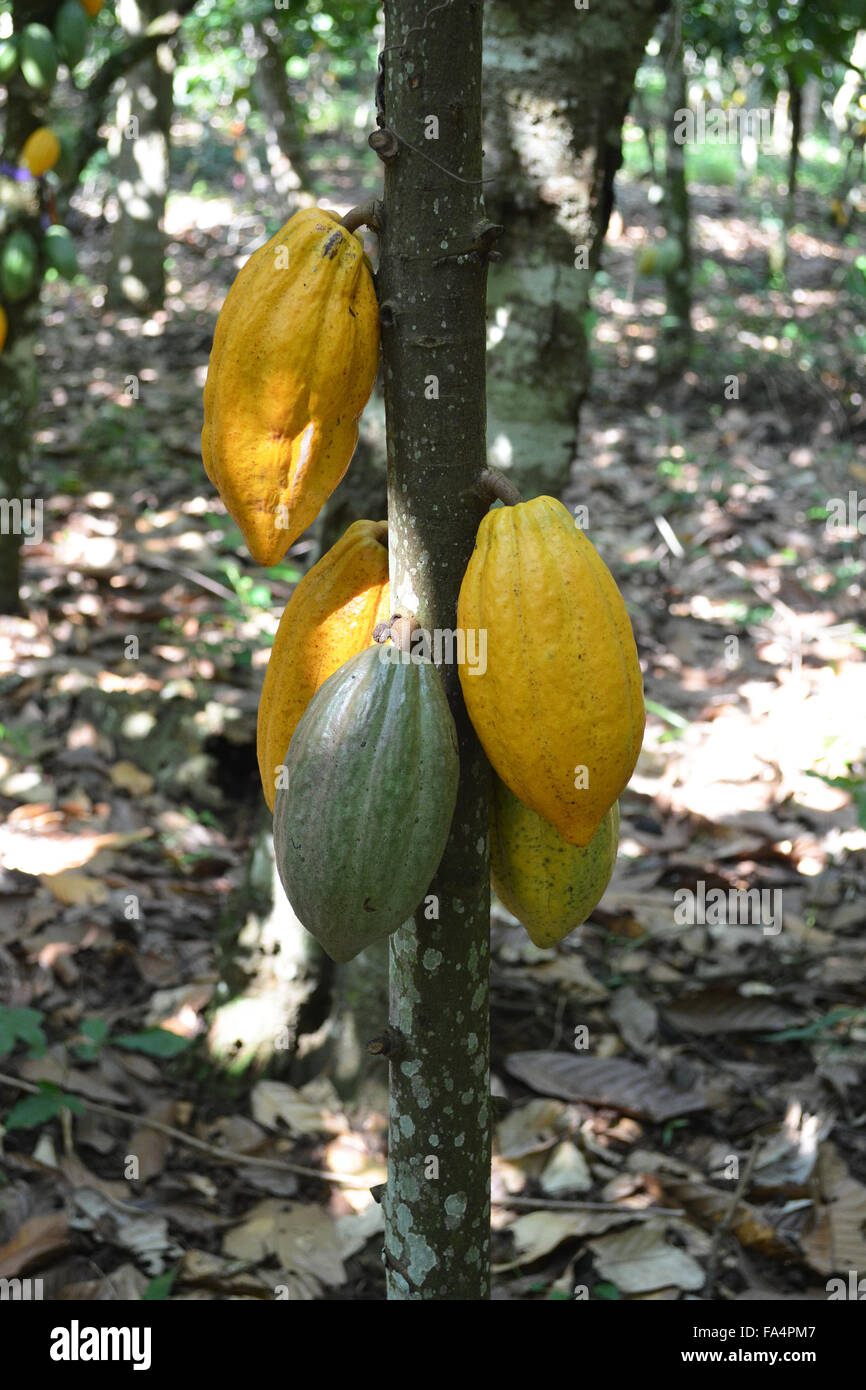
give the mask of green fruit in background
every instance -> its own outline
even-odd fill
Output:
[[[22,229],[11,233],[0,247],[0,295],[6,300],[13,303],[26,297],[36,285],[38,277],[38,251],[36,243],[31,235]]]
[[[71,70],[81,61],[87,50],[90,33],[90,22],[78,0],[65,0],[57,16],[54,27],[54,33],[58,52],[61,59]]]
[[[41,90],[46,90],[52,86],[56,78],[58,65],[57,52],[51,32],[44,24],[29,24],[23,30],[20,41],[20,63],[22,74],[31,87]]]
[[[42,243],[42,252],[46,264],[57,271],[65,279],[71,280],[78,271],[77,253],[74,241],[68,229],[59,224],[50,226],[46,231]]]
[[[490,823],[491,879],[497,898],[522,924],[537,947],[551,948],[583,923],[601,899],[613,873],[618,848],[619,810],[617,801],[606,813],[593,837],[586,846],[572,846],[561,837],[556,829],[517,799],[501,779],[494,775],[491,790]]]
[[[12,75],[17,68],[19,59],[18,40],[13,37],[0,42],[0,81],[6,79]]]

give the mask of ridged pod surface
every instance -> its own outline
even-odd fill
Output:
[[[521,504],[493,509],[482,519],[458,599],[458,628],[486,632],[486,667],[461,664],[459,672],[468,714],[495,772],[524,804],[551,823],[569,844],[586,845],[630,778],[640,750],[645,720],[642,680],[632,629],[625,604],[606,565],[560,501],[543,496]]]
[[[390,597],[386,522],[356,521],[343,536],[300,580],[282,615],[269,660],[259,704],[257,732],[257,753],[264,794],[270,810],[274,808],[276,776],[298,723],[315,691],[350,658],[370,645],[376,624],[388,621]]]
[[[204,393],[204,423],[201,439],[204,468],[240,529],[252,556],[261,565],[274,565],[312,521],[344,475],[357,442],[358,421],[372,391],[378,369],[379,316],[371,269],[359,238],[340,226],[337,213],[316,208],[300,211],[245,264],[230,289],[217,322]]]
[[[366,649],[345,663],[314,695],[294,733],[286,757],[286,785],[277,789],[274,819],[275,858],[281,881],[298,919],[335,961],[346,962],[378,938],[393,933],[420,905],[444,851],[456,801],[459,767],[455,725],[435,666],[389,660],[396,649],[377,646]]]
[[[567,844],[552,825],[520,802],[499,778],[493,777],[490,814],[491,876],[494,892],[506,908],[520,921],[535,944],[542,948],[552,947],[581,925],[600,901],[613,873],[618,848],[619,807],[617,802],[606,813],[594,835],[586,847]]]

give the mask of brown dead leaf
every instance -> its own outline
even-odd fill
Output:
[[[57,901],[65,905],[78,906],[101,903],[107,901],[109,896],[107,888],[102,881],[91,876],[67,871],[52,875],[40,874],[40,882],[47,887]]]
[[[609,1106],[640,1118],[648,1118],[657,1122],[705,1108],[706,1098],[697,1091],[682,1092],[672,1087],[662,1076],[639,1064],[620,1058],[602,1060],[559,1052],[537,1051],[511,1054],[505,1065],[512,1074],[539,1093],[556,1095],[571,1101],[582,1100],[593,1104]]]
[[[703,1036],[722,1033],[756,1032],[767,1033],[799,1025],[802,1021],[801,1015],[786,1007],[775,1003],[765,996],[745,997],[733,989],[718,987],[685,996],[663,1010],[670,1023],[683,1031]]]
[[[32,1216],[25,1220],[13,1238],[0,1248],[0,1278],[12,1278],[24,1273],[30,1268],[64,1252],[71,1243],[66,1214],[62,1212],[52,1212]]]
[[[110,776],[112,784],[118,789],[128,791],[134,797],[142,797],[148,795],[154,788],[154,778],[131,762],[127,761],[121,761],[110,767]]]

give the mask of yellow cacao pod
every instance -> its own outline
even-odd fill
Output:
[[[370,645],[376,624],[388,621],[390,597],[386,522],[360,521],[351,525],[341,539],[301,579],[283,613],[268,664],[259,705],[257,735],[257,753],[264,794],[270,809],[274,809],[277,776],[295,729],[315,691],[347,660]]]
[[[569,844],[586,846],[631,776],[640,750],[645,720],[641,672],[626,606],[606,565],[561,502],[543,495],[526,503],[492,509],[481,522],[458,598],[458,628],[486,642],[485,661],[460,663],[459,674],[469,716],[495,772],[524,804],[551,823]],[[464,658],[473,647],[467,636]]]
[[[27,168],[34,177],[39,177],[54,167],[61,154],[61,146],[58,136],[48,127],[39,127],[27,138],[21,152],[20,165]]]
[[[344,475],[357,442],[359,418],[371,394],[378,369],[379,319],[372,273],[360,239],[339,225],[337,213],[317,208],[297,212],[281,230],[249,258],[232,285],[217,322],[204,393],[204,423],[201,439],[204,468],[240,529],[256,563],[274,565],[312,521]]]
[[[8,318],[5,309],[0,304],[0,353],[2,353],[6,340],[8,332]]]
[[[517,799],[500,779],[494,776],[490,812],[491,881],[499,901],[520,921],[535,944],[542,948],[552,947],[584,923],[602,897],[612,875],[618,848],[619,808],[616,802],[606,813],[587,846],[568,845],[555,828]]]

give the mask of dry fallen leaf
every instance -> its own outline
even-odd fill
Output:
[[[706,1277],[701,1265],[683,1250],[666,1243],[664,1221],[649,1220],[634,1228],[587,1242],[600,1275],[613,1283],[624,1293],[631,1294],[663,1289],[670,1286],[689,1291],[701,1289]]]

